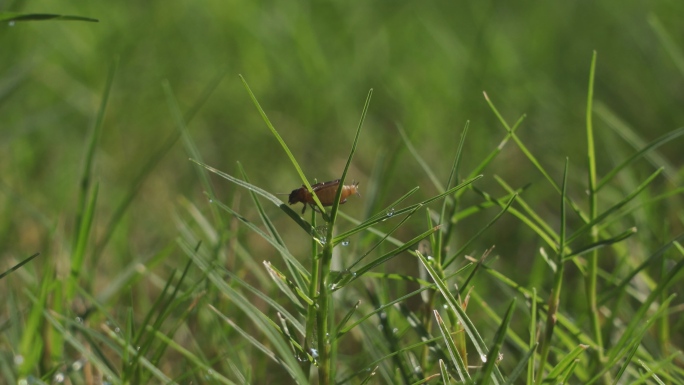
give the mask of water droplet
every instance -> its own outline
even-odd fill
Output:
[[[72,372],[73,371],[79,371],[83,368],[85,361],[85,359],[80,359],[76,361],[71,365]]]
[[[319,239],[321,243],[325,243],[327,239],[326,237],[320,237],[320,239]]]
[[[120,328],[118,327],[117,326],[114,330],[115,333],[120,334],[121,332]]]
[[[378,330],[382,331],[384,328],[385,327],[381,324],[378,324],[377,326]]]
[[[395,328],[392,330],[393,334],[397,334],[399,330],[397,329],[399,328]]]
[[[63,373],[59,372],[54,375],[53,380],[54,382],[61,383],[65,381],[65,376]]]
[[[487,358],[486,355],[481,355],[480,357],[482,362],[485,363],[487,362]]]
[[[209,203],[213,203],[213,199],[209,199]]]
[[[448,309],[448,305],[446,304],[444,304],[443,307],[444,309]]]
[[[350,243],[348,239],[346,239],[342,241],[341,244],[343,246],[348,246]]]
[[[395,210],[396,209],[392,208],[387,212],[386,216],[387,214],[387,217],[392,217],[394,214]]]
[[[352,276],[355,277],[357,276],[357,272],[352,272]],[[357,306],[358,308],[358,305]]]
[[[433,261],[435,259],[431,256],[427,256],[427,260],[429,261]]]
[[[317,359],[319,356],[318,351],[316,349],[312,348],[311,347],[310,352],[311,356],[315,359]]]
[[[14,364],[18,366],[19,365],[23,364],[24,360],[24,359],[23,355],[15,355],[14,358]]]
[[[82,318],[78,316],[76,318],[75,316],[75,321],[80,324],[82,324],[84,322],[83,318]]]
[[[11,27],[15,26],[15,21],[13,20],[11,21],[10,22],[9,20],[8,25]]]

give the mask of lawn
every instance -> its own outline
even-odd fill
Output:
[[[0,383],[141,384],[240,384],[244,383],[381,384],[684,384],[684,317],[684,151],[684,2],[505,3],[487,2],[353,2],[175,1],[152,3],[127,0],[107,3],[79,1],[64,3],[11,1],[0,4],[0,193]]]

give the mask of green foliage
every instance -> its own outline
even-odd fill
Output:
[[[682,302],[684,215],[682,211],[681,87],[671,86],[684,75],[680,4],[653,4],[647,13],[637,5],[538,4],[524,9],[515,4],[349,3],[231,4],[209,1],[188,11],[183,3],[78,5],[63,12],[98,18],[0,11],[0,44],[13,54],[0,58],[0,115],[4,140],[0,142],[0,286],[0,376],[6,383],[185,383],[452,384],[643,383],[684,384]],[[307,217],[278,197],[301,185],[311,194],[314,183],[340,178],[331,206],[315,195]],[[360,181],[361,195],[339,202],[350,179]],[[512,125],[508,115],[527,110]],[[58,20],[96,21],[100,23],[62,23]],[[55,23],[13,23],[51,19]]]

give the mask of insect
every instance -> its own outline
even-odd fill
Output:
[[[335,195],[340,182],[337,178],[336,180],[315,184],[311,186],[313,191],[320,201],[323,206],[332,206],[334,201]],[[289,204],[304,203],[302,213],[303,215],[308,204],[315,208],[315,202],[312,195],[303,184],[301,187],[292,191],[289,195]],[[340,204],[345,203],[348,197],[353,194],[360,195],[358,188],[359,183],[353,181],[351,185],[343,185],[340,200]]]

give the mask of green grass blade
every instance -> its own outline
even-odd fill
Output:
[[[556,191],[560,193],[560,188],[550,176],[540,163],[512,130],[506,121],[501,115],[492,102],[488,96],[486,92],[483,92],[485,98],[491,109],[519,147],[523,153],[540,172]]]
[[[313,190],[301,167],[299,165],[296,159],[283,139],[272,124],[265,112],[260,105],[251,89],[242,75],[239,75],[242,82],[249,95],[267,126],[285,152],[295,168],[308,191],[312,193],[312,196],[318,208],[322,213],[326,212],[317,195],[313,193]]]
[[[495,223],[503,214],[507,212],[512,204],[518,195],[514,195],[508,202],[500,212],[482,228],[472,237],[455,253],[451,257],[447,259],[443,265],[443,269],[447,267],[452,263],[481,235]]]
[[[421,202],[402,209],[393,211],[387,215],[377,216],[363,222],[357,226],[335,237],[334,242],[336,244],[349,237],[357,233],[369,228],[377,223],[393,218],[399,217],[401,215],[413,212],[416,207],[423,206],[453,193],[469,185],[483,176],[479,176],[468,180],[450,189],[443,193]]]
[[[604,212],[597,216],[574,232],[567,240],[567,244],[572,242],[588,231],[595,225],[603,221],[607,217],[631,201],[647,187],[664,169],[660,168],[652,174],[630,194]]]
[[[0,22],[10,22],[37,21],[53,20],[74,21],[95,22],[99,22],[99,20],[94,18],[72,15],[65,15],[41,13],[26,13],[4,12],[0,12]]]
[[[538,344],[536,342],[529,351],[528,350],[508,376],[504,385],[513,385],[518,378],[524,372],[525,366],[530,365],[533,367],[534,360],[531,360],[536,350]],[[532,383],[530,380],[528,383]]]
[[[560,361],[551,371],[543,381],[548,382],[556,383],[569,367],[574,365],[575,360],[590,346],[584,345],[579,345],[565,356]]]
[[[425,161],[420,155],[409,139],[402,127],[398,124],[397,128],[403,141],[411,154],[415,159],[436,188],[437,191],[441,192],[445,191],[445,187],[441,183],[436,175]]]
[[[647,20],[649,24],[656,34],[656,35],[665,49],[672,58],[673,62],[683,77],[684,77],[684,54],[681,47],[681,42],[677,43],[665,28],[660,20],[655,13],[649,13]]]
[[[454,313],[460,322],[461,325],[467,334],[470,340],[477,351],[479,357],[483,358],[487,356],[488,350],[482,338],[477,331],[473,324],[450,291],[445,281],[442,280],[430,262],[417,250],[416,253],[435,283],[446,302],[448,306]],[[495,377],[500,378],[500,373],[496,367],[495,370]]]
[[[645,156],[649,152],[683,135],[684,135],[684,127],[681,127],[665,134],[651,142],[633,154],[627,159],[607,173],[598,183],[595,187],[597,192],[608,183],[621,171],[632,164],[637,160]]]
[[[437,310],[433,310],[438,326],[446,345],[452,361],[452,363],[457,370],[457,373],[461,381],[466,381],[471,378],[468,372],[468,370],[459,352],[451,335],[450,329],[448,328]]]
[[[26,258],[20,262],[10,268],[4,272],[0,273],[0,279],[1,279],[13,272],[19,269],[26,264],[35,258],[40,255],[40,253],[36,253]]]
[[[65,293],[67,301],[73,299],[73,296],[84,266],[86,249],[92,228],[99,188],[99,184],[96,183],[95,186],[91,192],[84,216],[80,222],[77,239],[71,260],[70,278],[67,282],[67,285]]]
[[[506,312],[503,321],[500,326],[495,335],[494,342],[487,356],[486,361],[479,377],[480,379],[480,385],[489,385],[494,368],[498,361],[500,352],[508,330],[517,299],[514,297]]]

